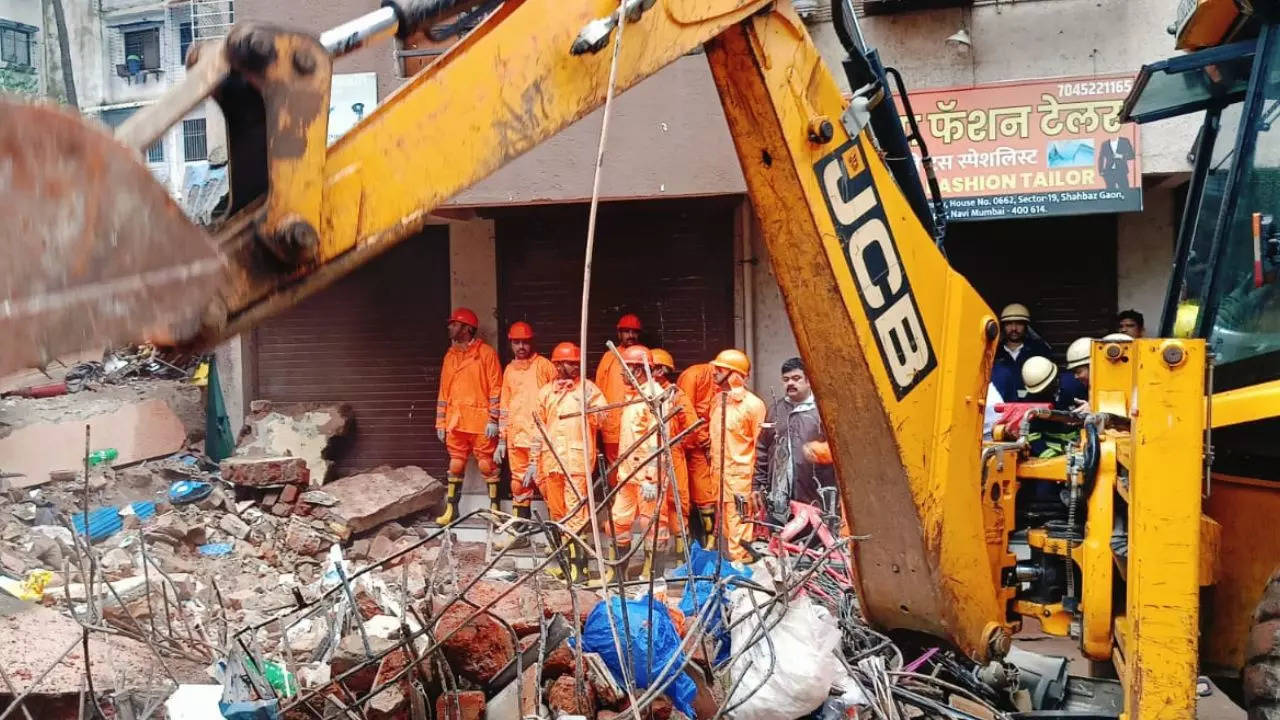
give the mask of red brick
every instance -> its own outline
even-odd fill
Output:
[[[285,485],[280,494],[279,502],[290,504],[294,503],[297,500],[300,493],[299,486],[295,484]]]
[[[437,698],[435,717],[439,720],[485,720],[485,700],[484,693],[480,691],[463,691],[456,693],[446,693]]]
[[[543,665],[543,675],[547,680],[567,674],[573,674],[575,667],[575,658],[573,653],[566,645],[562,645],[550,653]]]
[[[594,690],[589,683],[584,683],[585,697],[581,696],[577,691],[575,678],[571,675],[562,675],[552,683],[547,693],[547,704],[554,717],[560,714],[595,716],[595,695]]]
[[[309,477],[305,459],[296,457],[229,457],[220,463],[221,479],[236,485],[254,487],[300,484],[307,484]]]
[[[453,670],[461,676],[478,684],[486,684],[514,657],[515,642],[510,633],[492,617],[482,614],[465,625],[461,624],[474,613],[474,609],[460,602],[455,602],[436,623],[435,637],[442,639],[453,633],[443,644],[442,649]]]
[[[272,515],[279,517],[286,517],[293,513],[293,508],[291,505],[283,503],[275,503],[270,510]]]

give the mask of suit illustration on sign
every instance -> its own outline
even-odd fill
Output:
[[[1130,190],[1130,161],[1135,160],[1135,152],[1131,141],[1125,137],[1119,137],[1105,141],[1099,150],[1097,167],[1099,173],[1106,183],[1106,188],[1110,190]]]

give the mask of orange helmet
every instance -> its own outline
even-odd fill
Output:
[[[620,353],[625,364],[632,365],[637,365],[652,364],[652,360],[648,348],[639,344],[635,344],[622,349]]]
[[[640,331],[643,329],[641,321],[637,315],[628,313],[619,318],[616,328],[620,330],[625,329]]]
[[[651,358],[653,364],[663,366],[671,370],[675,369],[674,359],[670,353],[664,349],[660,348],[655,348],[650,351]]]
[[[710,364],[716,367],[740,373],[744,376],[749,375],[750,369],[750,362],[747,356],[743,351],[735,349],[727,349],[720,352]]]
[[[523,321],[517,321],[510,326],[508,333],[508,339],[513,340],[532,340],[534,336],[533,328],[527,323]]]
[[[553,350],[550,358],[553,363],[564,362],[580,362],[581,356],[579,348],[573,342],[560,342]]]
[[[471,310],[464,307],[457,307],[451,314],[447,320],[446,323],[457,322],[468,325],[474,328],[478,328],[478,316]]]

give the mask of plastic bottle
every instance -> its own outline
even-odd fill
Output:
[[[108,448],[94,451],[89,454],[89,464],[91,467],[112,462],[118,458],[119,454],[117,448]]]

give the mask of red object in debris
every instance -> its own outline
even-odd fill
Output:
[[[453,720],[484,720],[486,703],[484,693],[480,691],[463,691],[454,693],[445,693],[437,698],[435,717]]]
[[[66,382],[58,382],[49,384],[34,386],[28,386],[4,393],[5,397],[42,398],[54,397],[68,394],[69,390]]]

